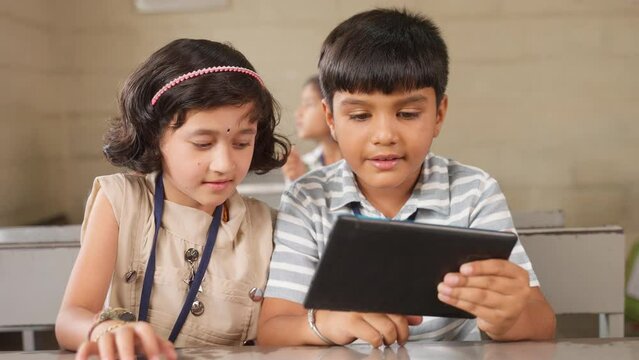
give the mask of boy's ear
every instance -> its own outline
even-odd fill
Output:
[[[437,110],[436,120],[434,132],[434,137],[437,137],[439,134],[443,125],[444,121],[446,117],[448,105],[448,99],[447,95],[443,95],[438,107]]]
[[[330,131],[331,136],[333,140],[337,141],[335,133],[334,120],[333,113],[332,113],[329,105],[325,99],[322,99],[321,103],[322,103],[323,110],[325,115],[325,119]]]

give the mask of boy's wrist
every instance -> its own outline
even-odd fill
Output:
[[[316,310],[314,309],[308,309],[307,314],[307,322],[313,333],[327,345],[331,346],[338,345],[338,344],[334,342],[321,333],[316,324]]]

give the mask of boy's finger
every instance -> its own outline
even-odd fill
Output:
[[[463,264],[460,268],[460,273],[467,276],[488,275],[494,275],[513,278],[521,277],[525,270],[510,261],[501,259],[490,259],[486,260],[476,261]]]
[[[381,334],[366,321],[361,317],[354,321],[350,325],[351,334],[352,336],[367,342],[376,348],[382,345],[383,338]]]
[[[468,302],[468,301],[451,298],[439,293],[438,298],[439,300],[452,306],[456,307],[469,313],[479,318],[484,319],[492,323],[497,321],[499,317],[500,311],[499,309],[490,308],[483,306],[479,304]]]
[[[397,336],[396,340],[398,344],[403,345],[407,342],[409,335],[408,324],[408,320],[406,316],[402,315],[389,314],[388,316],[395,325]]]
[[[451,299],[451,301],[455,300],[460,301],[465,301],[476,304],[482,305],[482,306],[495,309],[500,307],[505,301],[512,301],[510,297],[490,290],[466,287],[449,287],[441,283],[438,286],[438,294],[441,294]]]
[[[386,345],[390,345],[396,342],[398,337],[397,326],[390,317],[384,314],[378,314],[375,313],[371,314],[364,314],[363,318],[367,322],[383,337],[383,343]],[[407,324],[403,325],[407,328]]]
[[[411,315],[410,316],[406,316],[406,318],[409,326],[410,325],[418,325],[422,323],[423,321],[423,316]]]
[[[445,285],[452,288],[461,288],[466,287],[470,288],[487,289],[502,294],[507,295],[511,294],[524,284],[522,279],[521,283],[515,279],[497,276],[467,276],[457,273],[446,274],[441,284]],[[528,282],[524,285],[528,286]]]

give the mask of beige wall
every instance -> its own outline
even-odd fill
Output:
[[[93,176],[114,171],[100,156],[100,142],[106,119],[115,114],[116,95],[127,74],[152,51],[176,37],[194,37],[230,41],[252,61],[283,106],[282,133],[293,134],[291,114],[296,105],[300,86],[307,76],[314,72],[319,45],[331,28],[353,13],[379,5],[403,5],[431,16],[441,27],[451,54],[450,111],[443,134],[434,144],[434,151],[486,169],[499,180],[514,210],[565,209],[568,225],[587,226],[613,223],[623,225],[631,239],[639,236],[639,46],[639,0],[553,0],[365,1],[229,0],[230,6],[218,11],[194,13],[141,15],[135,12],[132,0],[22,0],[0,2],[0,75],[4,85],[0,87],[1,126],[0,143],[0,225],[26,224],[63,211],[75,222],[82,220],[82,206]]]

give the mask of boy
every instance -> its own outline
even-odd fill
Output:
[[[429,153],[432,140],[439,135],[447,110],[446,88],[448,73],[447,49],[437,27],[428,19],[405,11],[379,9],[358,14],[340,24],[329,34],[322,47],[319,66],[327,122],[345,160],[307,174],[292,185],[283,195],[279,213],[270,273],[258,327],[258,342],[262,345],[343,345],[360,338],[376,347],[382,344],[405,343],[408,338],[436,340],[480,340],[478,328],[495,340],[549,339],[554,338],[555,318],[552,310],[539,289],[539,284],[526,253],[518,241],[508,261],[495,259],[468,263],[461,266],[460,272],[447,274],[437,288],[440,301],[470,312],[478,318],[473,320],[314,310],[305,310],[301,304],[325,246],[331,228],[338,215],[352,214],[472,228],[515,231],[504,196],[495,180],[483,171]]]

